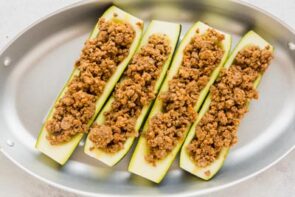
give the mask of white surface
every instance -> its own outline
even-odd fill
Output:
[[[212,193],[210,196],[290,196],[294,195],[295,191],[295,150],[276,165],[259,175],[249,180],[219,192]],[[79,1],[77,0],[16,0],[12,1],[6,0],[0,0],[0,6],[1,10],[0,15],[0,49],[20,31],[41,17],[58,9],[70,4]],[[54,197],[61,197],[65,196],[76,197],[77,195],[62,191],[37,180],[19,169],[9,161],[0,153],[0,196],[25,197],[35,197],[39,196]],[[243,0],[264,9],[281,19],[295,29],[295,0]]]

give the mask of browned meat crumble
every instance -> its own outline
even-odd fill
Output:
[[[163,66],[170,54],[171,50],[169,38],[165,35],[158,34],[154,34],[149,37],[147,44],[142,47],[138,53],[136,53],[127,69],[121,82],[117,84],[116,88],[113,94],[114,100],[112,103],[110,110],[104,113],[105,121],[103,125],[95,124],[92,126],[89,136],[90,139],[95,145],[90,149],[97,148],[110,153],[114,153],[122,149],[129,136],[137,136],[138,134],[135,128],[136,121],[141,112],[142,108],[149,103],[155,98],[155,93],[154,89],[157,80],[160,75]]]
[[[149,162],[155,165],[157,161],[166,157],[173,149],[183,137],[189,126],[195,119],[196,113],[194,108],[201,90],[205,87],[213,71],[218,65],[223,57],[224,51],[220,44],[224,37],[225,36],[212,29],[208,29],[203,35],[197,34],[191,39],[189,44],[185,47],[183,57],[182,63],[177,73],[169,83],[168,91],[160,95],[163,104],[161,113],[156,114],[149,122],[149,126],[145,134],[149,151],[145,158]]]
[[[192,142],[187,146],[187,150],[192,160],[200,167],[206,167],[214,161],[223,147],[229,147],[236,143],[237,143],[237,130],[242,118],[248,109],[248,102],[252,99],[258,99],[258,94],[253,85],[258,76],[266,70],[272,58],[272,54],[268,47],[261,49],[256,46],[248,46],[237,54],[233,64],[227,69],[222,70],[219,77],[210,89],[211,97],[211,102],[208,110],[196,127],[196,135]]]
[[[48,133],[47,138],[51,144],[57,144],[70,141],[72,137],[79,133],[87,132],[88,128],[88,123],[94,114],[96,109],[96,102],[103,91],[105,85],[115,71],[118,65],[128,56],[130,47],[135,37],[135,32],[133,28],[129,23],[122,22],[107,21],[103,18],[99,20],[99,32],[97,37],[86,42],[79,59],[75,64],[76,68],[80,71],[79,75],[75,76],[68,85],[65,95],[59,100],[55,106],[55,110],[52,117],[47,121],[45,126]]]

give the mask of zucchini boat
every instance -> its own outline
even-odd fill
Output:
[[[155,98],[149,97],[145,103],[138,102],[152,92],[155,97],[158,92],[170,65],[173,54],[180,35],[181,28],[180,24],[159,21],[153,20],[148,27],[136,52],[120,82],[118,83],[114,92],[96,119],[92,128],[91,128],[85,144],[84,152],[88,155],[100,161],[109,166],[112,166],[119,162],[127,153],[131,147],[135,138],[147,115]],[[131,132],[132,134],[121,140],[115,140],[116,135],[127,135],[126,133]],[[110,129],[109,137],[105,131]],[[124,121],[129,123],[125,125],[122,125]],[[132,100],[136,95],[137,99]],[[145,78],[148,73],[149,78]],[[144,90],[149,88],[149,92]],[[116,146],[119,142],[121,146]],[[123,104],[124,97],[126,100]],[[131,90],[131,94],[127,93]],[[128,124],[133,126],[129,127]],[[128,106],[132,104],[136,105]]]
[[[196,121],[191,128],[182,148],[180,158],[180,167],[194,175],[199,177],[205,180],[211,179],[221,168],[226,158],[230,148],[230,146],[228,147],[221,146],[219,151],[213,160],[207,163],[203,163],[202,165],[196,165],[196,162],[190,154],[188,150],[190,144],[192,144],[192,141],[197,138],[198,133],[196,129],[202,122],[204,116],[208,113],[213,100],[212,93],[210,92],[203,105]],[[241,53],[243,50],[247,50],[247,47],[252,46],[256,46],[260,49],[270,50],[269,53],[263,52],[261,56],[268,54],[268,58],[272,58],[270,56],[273,52],[273,47],[256,33],[251,31],[244,36],[231,54],[224,67],[227,71],[234,66],[236,59],[237,55]],[[256,89],[261,79],[263,72],[258,72],[257,77],[251,82],[253,89]],[[221,125],[225,125],[215,118],[211,124]],[[249,99],[244,104],[245,109],[248,109]],[[224,77],[220,74],[220,81]],[[200,157],[200,159],[204,159],[204,156]],[[227,113],[231,110],[226,109]],[[220,87],[217,83],[216,87]],[[264,62],[267,67],[268,64]],[[212,130],[208,131],[212,133]],[[270,59],[268,59],[269,64]],[[241,82],[244,83],[245,81]]]
[[[148,157],[152,153],[150,144],[148,146],[148,135],[153,137],[154,133],[150,135],[148,131],[152,124],[151,121],[157,120],[157,117],[164,116],[167,114],[167,107],[164,111],[164,106],[168,106],[167,101],[165,104],[162,96],[166,93],[173,90],[172,86],[176,84],[173,80],[183,74],[183,78],[188,77],[192,78],[193,86],[190,83],[183,86],[190,86],[191,89],[176,90],[174,95],[177,95],[173,98],[179,98],[178,102],[170,102],[172,106],[170,107],[176,106],[183,101],[178,94],[182,92],[185,98],[192,98],[194,94],[188,94],[185,92],[199,88],[197,98],[193,97],[193,103],[190,109],[193,113],[197,112],[206,96],[211,85],[216,78],[221,67],[224,63],[229,53],[231,46],[231,36],[218,30],[215,30],[201,22],[196,22],[186,34],[180,44],[175,54],[171,67],[168,72],[168,74],[164,81],[158,96],[153,106],[145,124],[141,135],[130,162],[128,170],[133,173],[157,183],[159,183],[164,177],[175,158],[175,157],[178,152],[193,121],[193,120],[186,124],[182,130],[181,137],[176,142],[172,149],[170,149],[164,157],[153,162],[153,157]],[[207,41],[199,43],[200,51],[199,48],[195,49],[193,48],[191,43],[198,44],[198,40],[204,38],[213,32],[216,40],[215,39],[216,45],[215,47],[224,52],[220,54],[220,59],[214,64],[210,73],[207,73],[207,78],[206,83],[201,85],[199,84],[200,80],[193,78],[198,74],[194,73],[194,67],[189,70],[193,73],[188,76],[187,77],[185,71],[187,67],[187,57],[190,56],[190,57],[194,56],[194,60],[198,59],[199,55],[206,50],[202,51],[201,49],[208,43]],[[167,125],[171,123],[173,124],[179,122],[179,119],[165,121]],[[165,128],[159,128],[158,132],[165,132],[170,129]],[[218,40],[218,36],[222,36],[222,40]],[[206,63],[200,66],[205,65],[205,70],[207,65]],[[193,53],[194,50],[197,53]]]
[[[143,21],[114,6],[106,10],[103,14],[90,35],[84,47],[80,58],[75,65],[71,75],[56,100],[54,105],[49,112],[40,132],[35,146],[40,151],[57,162],[62,165],[66,163],[87,130],[94,120],[97,114],[103,106],[129,62],[139,44],[143,30]],[[108,69],[109,73],[102,71],[103,68]],[[79,130],[79,132],[73,133],[74,129]],[[67,132],[68,136],[61,135]],[[92,99],[91,104],[88,100]],[[48,128],[52,129],[50,133]]]

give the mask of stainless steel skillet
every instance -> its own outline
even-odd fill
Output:
[[[183,23],[183,34],[192,23],[198,20],[204,21],[215,27],[228,32],[234,35],[234,45],[240,36],[250,29],[255,30],[275,46],[275,59],[264,77],[259,89],[260,93],[260,100],[252,103],[250,111],[244,120],[239,131],[239,144],[232,149],[224,167],[214,179],[208,182],[202,181],[180,170],[176,161],[161,185],[155,185],[138,177],[131,175],[127,172],[128,156],[116,168],[108,168],[83,154],[82,147],[79,147],[68,164],[62,168],[35,150],[34,145],[42,120],[68,75],[75,60],[78,56],[85,40],[96,20],[110,3],[109,1],[84,1],[56,12],[29,27],[0,53],[0,143],[1,151],[19,166],[31,174],[53,185],[82,194],[99,195],[126,195],[148,195],[161,196],[166,195],[193,196],[230,186],[248,178],[264,170],[275,163],[295,147],[295,53],[294,49],[295,39],[294,31],[271,16],[249,6],[233,1],[127,1],[119,3],[120,7],[148,21],[152,19],[159,19]]]

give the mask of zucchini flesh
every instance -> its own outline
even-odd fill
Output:
[[[144,136],[141,135],[135,150],[132,156],[129,166],[128,170],[133,173],[143,177],[152,181],[158,183],[163,179],[176,156],[185,138],[177,144],[177,145],[166,158],[157,162],[155,166],[145,160],[145,156],[148,151],[147,142]],[[164,92],[168,90],[168,83],[177,73],[179,68],[182,63],[183,56],[183,52],[186,46],[190,43],[191,39],[195,34],[197,29],[199,29],[199,33],[202,34],[206,32],[210,27],[201,22],[196,22],[190,29],[186,34],[178,48],[174,57],[171,67],[167,76],[164,81],[162,86],[160,92]],[[208,92],[210,87],[215,80],[221,68],[225,62],[228,56],[231,46],[231,35],[221,32],[225,37],[221,44],[224,50],[224,54],[222,59],[219,65],[215,69],[211,75],[209,80],[207,84],[200,93],[199,98],[195,106],[195,111],[198,111],[206,96]],[[145,124],[143,129],[143,133],[147,130],[148,126],[148,122],[151,118],[162,110],[162,103],[158,96],[155,102]],[[189,129],[187,128],[187,132],[183,134],[185,137]]]
[[[172,23],[153,20],[148,27],[145,33],[139,46],[137,51],[139,51],[141,47],[147,44],[150,36],[154,34],[164,34],[168,36],[170,42],[171,50],[169,56],[164,64],[162,68],[161,73],[155,85],[154,92],[157,96],[157,94],[163,81],[167,71],[170,65],[173,54],[180,35],[181,27],[179,24]],[[119,162],[128,152],[132,145],[134,141],[135,137],[129,137],[125,143],[123,149],[115,153],[108,153],[102,150],[95,148],[96,149],[91,149],[93,146],[93,142],[87,137],[85,145],[84,152],[88,155],[100,161],[109,166],[113,166]],[[151,108],[153,102],[152,100],[149,104],[143,107],[139,116],[137,119],[135,127],[135,131],[138,132],[144,122],[150,108]],[[112,103],[114,99],[112,95],[107,103],[99,114],[95,122],[100,125],[104,124],[104,113],[110,110]]]
[[[135,37],[130,47],[128,56],[118,65],[115,71],[112,76],[106,84],[102,93],[96,102],[96,108],[95,113],[88,123],[88,126],[90,126],[94,120],[96,116],[103,106],[114,87],[116,83],[119,79],[127,65],[134,53],[140,41],[143,29],[141,25],[137,25],[143,21],[133,16],[114,6],[113,6],[106,10],[102,16],[104,18],[108,21],[114,18],[114,15],[116,15],[116,20],[126,21],[132,26],[135,32]],[[69,159],[75,149],[82,138],[84,134],[80,133],[75,136],[68,142],[55,145],[51,145],[46,137],[48,132],[45,127],[45,123],[53,116],[54,112],[54,104],[47,117],[45,122],[42,127],[37,140],[35,147],[40,151],[55,161],[62,165]],[[55,102],[55,104],[61,99],[67,90],[67,85],[70,83],[74,76],[79,75],[80,71],[75,67],[71,75]],[[98,24],[96,24],[94,29],[88,39],[93,39],[98,35],[99,31]]]
[[[195,130],[198,123],[202,118],[209,108],[211,102],[210,93],[204,103],[200,111],[199,115],[197,119],[191,128],[182,148],[180,158],[180,167],[194,175],[199,177],[205,180],[211,179],[221,168],[226,158],[230,148],[223,148],[214,162],[208,166],[203,168],[197,167],[193,161],[191,160],[189,155],[186,149],[187,145],[194,139],[195,135]],[[254,32],[250,31],[244,36],[238,44],[235,49],[231,54],[224,66],[224,68],[229,68],[232,64],[235,58],[239,51],[252,44],[259,46],[261,49],[267,46],[270,46],[270,50],[273,51],[273,47],[267,42]],[[262,76],[262,74],[257,77],[254,83],[254,88],[257,88]]]

